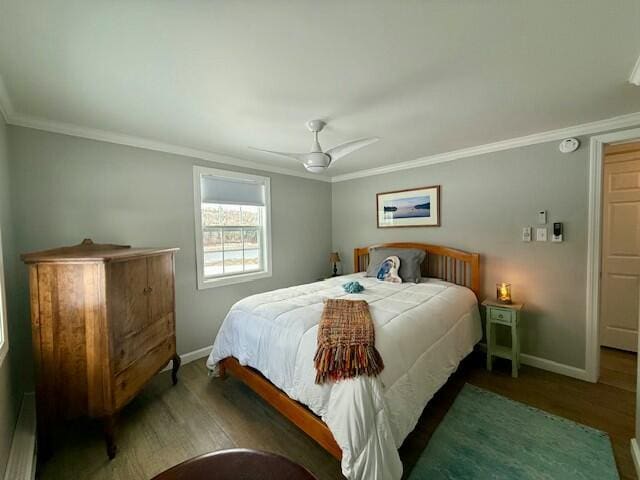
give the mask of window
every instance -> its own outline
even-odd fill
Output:
[[[5,283],[3,262],[2,241],[0,231],[0,365],[2,364],[8,350],[7,316],[6,306]]]
[[[243,282],[271,276],[270,213],[270,178],[197,166],[194,169],[194,184],[198,289]]]

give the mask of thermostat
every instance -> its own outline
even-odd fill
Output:
[[[579,148],[580,142],[575,138],[568,138],[563,140],[562,140],[559,146],[559,148],[560,152],[565,153],[570,153],[575,151]]]
[[[555,223],[553,223],[553,229],[552,242],[562,242],[563,240],[563,223],[559,222]]]

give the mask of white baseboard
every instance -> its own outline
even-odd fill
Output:
[[[33,393],[27,393],[23,396],[23,400],[18,419],[13,436],[10,453],[4,478],[6,480],[31,480],[35,479],[36,469],[36,421],[35,398]]]
[[[630,442],[631,454],[635,468],[637,477],[640,478],[640,449],[637,440],[633,437]]]
[[[521,354],[521,363],[530,366],[549,371],[559,374],[571,377],[585,381],[589,381],[589,378],[586,369],[582,369],[528,354]],[[486,352],[486,343],[479,343],[478,347],[481,351]]]
[[[210,345],[197,350],[192,351],[184,354],[179,355],[181,359],[182,365],[189,363],[208,356],[214,346]],[[161,371],[166,371],[171,369],[171,362]]]

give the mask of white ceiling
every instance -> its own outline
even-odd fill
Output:
[[[110,131],[242,158],[265,165],[304,171],[297,162],[248,150],[248,146],[285,151],[307,151],[312,140],[303,123],[315,117],[330,121],[319,140],[325,148],[357,137],[378,136],[381,141],[338,162],[330,174],[339,175],[463,148],[640,111],[640,89],[627,81],[640,52],[640,0],[619,0],[355,1],[307,1],[101,0],[2,0],[0,7],[0,71],[16,115]]]

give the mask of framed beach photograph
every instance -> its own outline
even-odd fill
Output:
[[[440,185],[382,193],[377,193],[377,228],[440,226]]]

